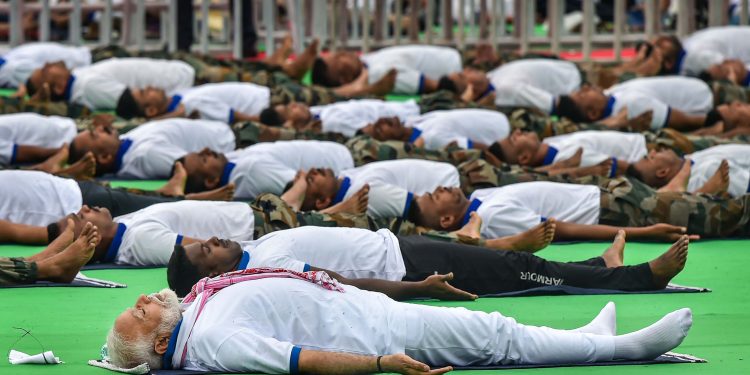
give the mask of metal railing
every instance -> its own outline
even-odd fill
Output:
[[[22,19],[27,12],[38,14],[38,41],[50,40],[50,15],[54,12],[70,12],[67,44],[89,43],[105,45],[112,43],[139,49],[167,47],[171,52],[177,48],[176,1],[191,1],[199,15],[196,19],[197,50],[203,53],[221,50],[230,51],[237,57],[241,56],[242,46],[242,6],[253,6],[254,24],[269,53],[273,51],[275,41],[287,33],[293,34],[295,50],[300,51],[306,41],[316,38],[331,48],[356,48],[365,51],[379,47],[409,43],[452,45],[460,48],[485,43],[498,48],[516,48],[523,52],[541,48],[556,54],[569,49],[582,51],[583,60],[589,60],[595,47],[613,49],[615,61],[620,59],[625,45],[663,33],[669,33],[684,37],[696,29],[696,0],[676,0],[676,24],[673,29],[664,30],[658,0],[642,0],[644,21],[643,30],[631,31],[626,27],[628,12],[626,0],[613,0],[614,14],[610,32],[599,32],[595,20],[595,0],[584,0],[580,15],[580,31],[572,32],[564,27],[566,12],[564,0],[547,0],[546,35],[537,35],[534,30],[536,23],[536,1],[526,0],[286,0],[286,22],[280,23],[275,0],[232,1],[232,12],[228,1],[154,0],[124,0],[116,4],[111,0],[104,0],[93,4],[79,0],[51,5],[49,0],[33,2],[11,0],[0,5],[0,13],[10,14],[9,42],[11,46],[24,42]],[[708,27],[728,24],[728,0],[713,0],[708,2]],[[84,12],[98,12],[99,36],[96,41],[83,41],[81,18]],[[224,21],[222,38],[212,41],[209,36],[209,19],[211,11],[218,11]],[[145,18],[147,12],[160,14],[159,38],[155,40],[146,38]],[[113,19],[116,13],[121,15],[122,26],[117,38],[113,38]],[[740,15],[740,24],[748,25],[748,11]],[[741,9],[748,9],[748,0],[741,0]]]

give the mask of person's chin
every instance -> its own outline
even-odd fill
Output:
[[[239,243],[235,241],[230,241],[230,243],[228,247],[232,254],[241,254],[243,250]]]

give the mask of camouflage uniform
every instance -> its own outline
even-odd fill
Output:
[[[470,196],[475,190],[486,188],[499,187],[517,183],[537,181],[568,182],[572,182],[572,179],[564,175],[551,176],[543,172],[536,172],[530,169],[513,165],[504,164],[500,167],[496,167],[484,160],[474,160],[458,165],[459,176],[462,190],[466,196]]]
[[[617,177],[602,184],[601,207],[599,223],[609,225],[639,227],[662,223],[687,227],[688,233],[700,235],[704,237],[750,236],[750,193],[737,198],[726,199],[704,194],[659,192],[637,180]]]
[[[710,83],[713,92],[714,100],[714,105],[718,106],[722,104],[728,104],[734,101],[739,101],[745,103],[750,103],[750,94],[747,87],[741,86],[729,81],[719,80]]]
[[[592,123],[576,123],[566,118],[557,118],[529,109],[516,109],[508,116],[509,122],[512,128],[535,132],[542,139],[553,136],[588,130],[612,130],[603,125]]]
[[[0,257],[0,286],[6,286],[24,284],[30,284],[37,281],[37,264],[34,262],[29,262],[22,258],[18,257],[8,258]]]
[[[73,118],[87,117],[91,115],[91,110],[81,105],[73,104],[62,102],[42,101],[20,98],[0,97],[0,114],[6,114],[26,112],[31,112],[46,115],[54,115]]]
[[[262,142],[272,142],[282,140],[311,140],[330,141],[340,143],[344,143],[349,139],[340,133],[323,132],[319,132],[312,130],[300,130],[278,127],[267,126],[253,121],[249,122],[237,123],[232,126],[237,142],[238,147],[244,147]]]
[[[354,160],[355,166],[360,166],[372,162],[377,161],[401,159],[419,159],[437,161],[450,163],[456,165],[466,161],[479,159],[482,155],[482,150],[471,149],[467,150],[451,146],[438,150],[431,150],[415,147],[410,143],[401,141],[379,141],[367,136],[357,136],[344,143],[350,151]]]

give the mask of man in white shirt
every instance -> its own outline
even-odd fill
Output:
[[[299,140],[297,141],[281,141],[270,143],[260,143],[224,154],[205,149],[199,152],[191,152],[178,160],[183,163],[188,174],[186,192],[198,192],[217,188],[232,183],[235,187],[235,198],[251,199],[263,193],[282,194],[294,179],[298,172],[316,168],[329,168],[337,173],[343,170],[353,168],[354,164],[349,150],[343,145],[332,142]]]
[[[317,267],[335,272],[345,278],[372,278],[395,281],[420,282],[435,272],[454,275],[451,281],[453,286],[477,295],[497,294],[528,289],[545,285],[565,285],[577,287],[624,290],[646,290],[663,288],[685,265],[680,261],[683,238],[659,259],[636,266],[623,267],[621,259],[624,237],[618,237],[612,247],[599,257],[580,262],[567,263],[551,262],[523,251],[506,251],[434,240],[424,236],[396,236],[385,228],[376,232],[354,228],[323,228],[310,226],[274,232],[254,241],[240,242],[221,240],[215,237],[209,240],[176,247],[170,258],[167,273],[169,285],[180,297],[188,294],[192,286],[202,278],[215,276],[232,271],[259,267],[282,268],[303,272]],[[538,276],[529,278],[530,273]]]
[[[673,151],[669,149],[654,150],[632,166],[630,175],[638,178],[654,188],[681,186],[681,191],[696,192],[702,192],[716,195],[728,193],[731,197],[740,197],[750,193],[750,145],[742,144],[726,144],[712,147],[680,157]]]
[[[69,118],[54,116],[45,116],[33,113],[19,113],[15,114],[0,115],[0,165],[5,165],[21,163],[34,163],[43,161],[57,153],[64,144],[70,144],[77,133],[77,129],[75,121]]]
[[[207,120],[196,120],[175,118],[153,121],[139,126],[126,134],[120,135],[113,127],[105,125],[79,133],[72,142],[70,156],[74,162],[90,151],[94,154],[97,164],[97,175],[113,173],[122,178],[149,179],[161,179],[170,177],[175,161],[187,154],[209,148],[224,153],[235,149],[235,137],[233,131],[225,123]]]
[[[496,142],[507,137],[510,132],[510,125],[505,114],[497,111],[484,109],[454,109],[428,112],[419,116],[411,117],[404,121],[396,117],[386,117],[378,120],[362,129],[362,132],[380,141],[395,140],[411,143],[418,147],[430,150],[437,150],[452,144],[464,149],[478,148],[483,149]]]
[[[430,371],[430,366],[458,365],[545,364],[647,359],[654,358],[679,345],[692,325],[691,310],[683,309],[670,313],[653,325],[626,335],[614,336],[614,305],[609,305],[590,325],[571,331],[565,331],[519,324],[499,313],[474,312],[464,309],[403,304],[392,300],[383,294],[363,291],[353,286],[341,285],[322,272],[298,273],[281,270],[248,270],[236,276],[248,278],[233,285],[221,278],[222,284],[206,284],[187,300],[184,313],[174,293],[168,290],[146,296],[142,294],[133,306],[118,316],[107,338],[107,357],[116,367],[131,368],[146,363],[151,369],[280,373],[329,373],[354,374],[382,372],[440,374],[453,369],[446,367]]]
[[[377,81],[393,68],[397,70],[396,82],[392,93],[413,95],[434,92],[440,88],[439,81],[452,73],[462,72],[461,54],[454,48],[422,45],[407,45],[401,46],[389,47],[360,56],[351,52],[336,52],[317,59],[313,65],[312,78],[313,83],[329,87],[337,87],[354,81],[362,74],[367,74],[367,78],[370,83]]]
[[[549,218],[557,218],[556,240],[609,239],[622,228],[630,238],[671,241],[687,233],[703,237],[719,237],[731,235],[750,236],[750,194],[729,200],[685,193],[659,192],[636,180],[631,181],[621,178],[608,181],[606,189],[591,185],[582,185],[548,182],[530,182],[514,184],[501,187],[475,190],[468,200],[459,188],[439,188],[432,193],[416,197],[413,202],[411,220],[418,225],[439,230],[456,230],[469,220],[471,211],[482,217],[481,236],[489,238],[494,238],[522,232]]]
[[[495,92],[495,105],[502,107],[508,107],[521,106],[539,108],[545,111],[551,111],[555,106],[554,101],[556,97],[570,94],[580,88],[582,82],[581,73],[575,64],[567,61],[551,59],[520,59],[502,65],[486,74]]]
[[[608,175],[612,177],[622,175],[630,165],[643,159],[648,153],[646,139],[641,133],[626,133],[615,131],[582,131],[550,137],[540,141],[537,132],[528,132],[517,129],[507,138],[498,141],[493,150],[500,150],[498,158],[507,163],[533,167],[545,167],[574,157],[580,148],[582,151],[579,166],[584,167],[594,166],[611,159],[611,166]]]
[[[101,61],[86,67],[70,70],[61,63],[46,64],[42,69],[42,82],[38,90],[40,95],[47,96],[51,99],[82,105],[93,110],[115,110],[120,117],[129,118],[143,115],[138,104],[141,100],[143,90],[149,87],[155,87],[163,90],[169,94],[181,89],[192,87],[195,75],[194,69],[184,62],[141,58],[114,58]]]
[[[723,27],[712,27],[697,31],[682,41],[682,51],[678,52],[678,56],[672,72],[685,75],[696,76],[711,66],[730,59],[739,60],[746,64],[750,64],[750,27],[744,26],[725,26]]]
[[[423,160],[403,159],[369,163],[363,166],[343,171],[337,175],[330,169],[311,169],[302,183],[306,185],[305,194],[300,206],[304,210],[321,210],[341,202],[357,194],[365,185],[369,186],[367,214],[375,219],[405,217],[409,215],[412,202],[417,196],[427,193],[440,186],[460,187],[458,171],[452,164]]]
[[[626,111],[628,120],[647,112],[651,112],[651,129],[657,130],[666,127],[683,131],[698,129],[704,125],[707,113],[713,108],[713,95],[709,86],[699,79],[684,77],[655,77],[633,79],[604,90],[591,86],[585,86],[570,95],[558,97],[555,110],[550,111],[546,108],[538,108],[545,112],[569,118],[576,122],[594,122],[612,117]]]
[[[261,113],[260,120],[264,125],[289,127],[297,129],[301,129],[316,121],[320,121],[320,131],[325,132],[342,134],[346,137],[353,137],[363,128],[383,117],[398,117],[402,122],[412,116],[418,116],[420,112],[420,107],[415,101],[411,100],[404,102],[392,102],[375,99],[354,99],[347,101],[311,107],[297,102],[284,105],[282,104],[267,108]]]
[[[26,85],[31,76],[33,71],[48,63],[62,61],[69,70],[90,65],[92,59],[90,50],[83,46],[78,47],[49,42],[38,42],[36,43],[26,43],[13,48],[3,54],[0,58],[0,87],[19,88],[17,94],[22,97],[26,92]]]

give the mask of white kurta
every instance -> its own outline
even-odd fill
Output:
[[[415,101],[411,100],[404,102],[390,102],[374,99],[358,99],[318,106],[309,107],[314,118],[321,120],[323,132],[332,132],[339,133],[347,137],[353,137],[357,131],[383,117],[398,117],[403,123],[409,117],[419,115],[420,110],[419,106]]]
[[[406,45],[385,48],[364,55],[360,58],[368,67],[368,79],[371,84],[378,81],[391,69],[397,69],[396,83],[393,92],[399,94],[415,95],[421,93],[425,79],[437,80],[446,75],[462,71],[462,62],[460,53],[454,48],[423,45]]]
[[[19,170],[6,170],[0,172],[0,219],[16,223],[37,226],[45,226],[56,221],[69,214],[77,212],[82,208],[82,195],[78,184],[75,180],[57,177],[43,172]]]
[[[66,46],[58,43],[44,42],[38,42],[36,43],[27,43],[17,46],[5,53],[0,59],[5,61],[0,67],[0,87],[10,87],[14,88],[26,82],[34,70],[41,68],[45,64],[59,61],[63,61],[68,69],[73,69],[90,65],[91,63],[91,53],[88,47],[80,46],[82,47]]]
[[[419,137],[424,138],[424,148],[433,150],[442,148],[453,142],[465,149],[472,148],[473,143],[478,142],[488,146],[495,142],[505,138],[509,135],[511,129],[507,117],[502,113],[497,111],[481,109],[454,109],[456,110],[437,111],[429,112],[417,117],[411,118],[405,124],[419,130]]]
[[[685,156],[694,163],[691,167],[691,171],[687,189],[692,192],[701,188],[716,172],[722,160],[726,160],[729,164],[729,176],[730,180],[728,192],[732,197],[738,197],[750,193],[750,145],[742,144],[717,145]]]
[[[170,106],[175,105],[179,102],[185,106],[186,114],[190,115],[195,112],[199,114],[202,119],[221,121],[230,124],[234,122],[235,112],[251,115],[259,115],[261,111],[269,106],[270,100],[270,88],[250,83],[227,82],[220,83],[205,84],[181,91],[174,97]]]
[[[626,161],[630,163],[635,163],[647,155],[646,139],[643,135],[636,133],[626,133],[615,131],[581,131],[577,132],[545,138],[543,142],[554,148],[557,152],[552,162],[558,162],[572,157],[580,147],[583,151],[581,162],[581,167],[596,165],[610,158]]]
[[[56,116],[45,116],[33,113],[20,113],[14,114],[0,115],[0,165],[13,163],[17,146],[34,146],[48,148],[59,148],[65,143],[70,144],[77,133],[77,129],[74,119]]]

